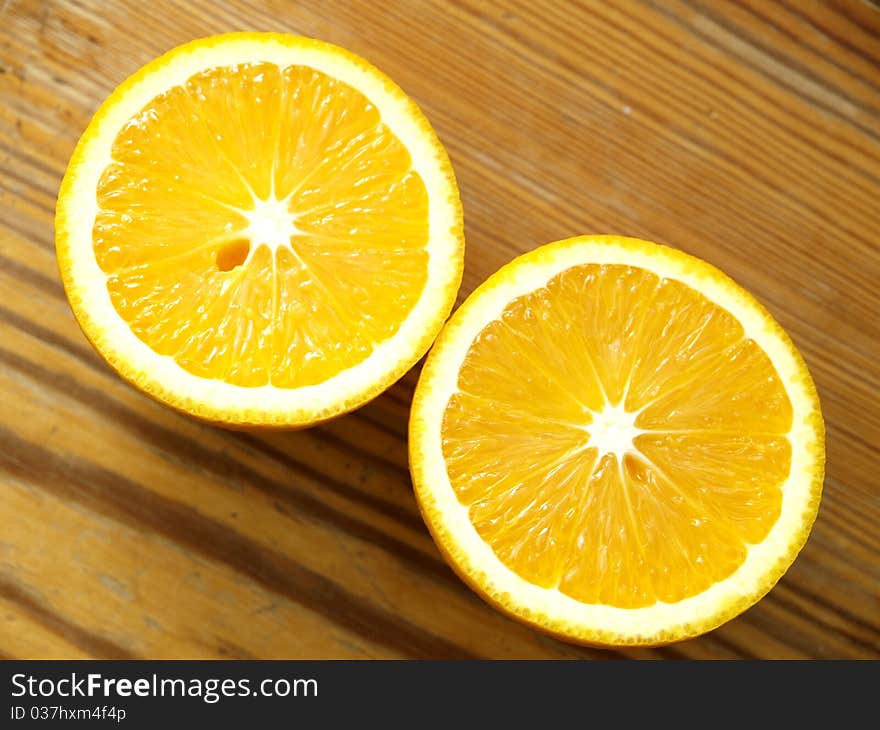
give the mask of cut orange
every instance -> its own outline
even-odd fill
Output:
[[[410,460],[419,505],[435,540],[456,571],[485,599],[514,617],[565,639],[590,644],[659,644],[697,635],[721,624],[757,601],[781,577],[805,542],[819,505],[824,465],[824,430],[816,392],[803,360],[783,330],[757,301],[714,267],[675,250],[635,239],[597,236],[576,238],[545,246],[515,260],[484,283],[453,316],[431,352],[417,387],[410,427]]]
[[[463,258],[462,216],[456,184],[445,150],[417,106],[381,72],[347,51],[319,41],[280,34],[240,33],[194,41],[153,61],[121,85],[101,107],[78,143],[61,188],[56,215],[56,242],[61,273],[72,308],[88,338],[119,373],[159,400],[205,419],[235,425],[305,425],[350,410],[381,392],[424,355],[451,309],[461,277]]]

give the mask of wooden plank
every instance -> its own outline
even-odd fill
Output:
[[[0,9],[0,518],[0,657],[95,657],[880,658],[880,337],[880,10],[857,0],[722,3],[706,0],[608,2],[362,2],[123,3],[11,0]],[[77,328],[60,287],[53,251],[54,199],[71,150],[94,110],[116,85],[152,57],[194,37],[241,28],[297,32],[333,41],[367,57],[396,79],[422,106],[450,151],[466,207],[467,268],[459,301],[503,263],[536,245],[585,231],[633,234],[676,245],[721,267],[762,299],[801,347],[819,387],[828,429],[828,480],[814,535],[791,571],[760,604],[708,636],[665,648],[608,652],[568,646],[506,619],[478,600],[444,565],[419,518],[408,476],[405,427],[418,367],[370,405],[319,428],[292,433],[231,433],[171,413],[128,387],[101,362]]]

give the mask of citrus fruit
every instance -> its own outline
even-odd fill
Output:
[[[824,431],[817,395],[803,360],[783,330],[754,298],[711,265],[671,248],[631,238],[586,236],[544,246],[514,260],[479,287],[452,317],[432,349],[418,383],[410,425],[410,461],[419,505],[438,546],[461,577],[494,606],[544,631],[575,642],[610,645],[667,643],[709,631],[757,601],[781,577],[805,542],[819,505],[824,465]]]
[[[429,347],[454,303],[463,264],[462,214],[449,158],[425,117],[397,85],[361,58],[325,42],[284,34],[236,33],[194,41],[155,59],[118,87],[100,108],[77,145],[60,190],[56,215],[56,246],[64,286],[78,322],[98,351],[122,376],[166,404],[208,420],[232,425],[303,426],[349,410],[377,395],[413,365]]]

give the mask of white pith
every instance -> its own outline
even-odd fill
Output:
[[[813,475],[819,470],[820,436],[815,420],[818,416],[809,381],[805,382],[799,363],[764,312],[731,282],[721,283],[702,266],[682,257],[658,255],[649,250],[615,243],[607,239],[582,237],[532,252],[528,265],[510,265],[493,276],[453,317],[428,360],[416,398],[410,432],[417,493],[436,538],[447,548],[461,572],[491,598],[520,617],[554,631],[589,642],[630,643],[657,643],[669,636],[695,633],[690,627],[704,626],[746,598],[753,603],[766,588],[767,577],[790,552],[792,535],[802,533],[814,515]],[[568,268],[584,264],[617,264],[640,267],[690,286],[735,316],[742,323],[746,336],[754,340],[769,357],[787,388],[793,411],[793,424],[788,436],[793,446],[790,473],[782,488],[782,513],[762,543],[750,546],[745,561],[733,574],[701,593],[674,603],[659,602],[647,607],[630,609],[580,602],[552,588],[542,588],[525,580],[502,563],[472,525],[468,509],[459,501],[449,480],[442,450],[441,431],[443,415],[451,396],[457,392],[459,370],[474,339],[488,323],[498,318],[511,301],[546,285],[549,280]],[[602,411],[600,428],[593,437],[589,424],[584,426],[601,450],[618,454],[630,448],[634,435],[629,417],[616,408]]]
[[[241,209],[237,211],[248,220],[248,226],[241,234],[251,242],[251,252],[257,246],[266,245],[274,252],[281,247],[291,247],[291,237],[304,234],[297,228],[295,222],[295,214],[289,210],[289,200],[272,197],[264,200],[254,197],[251,209]]]
[[[634,438],[644,431],[635,426],[635,420],[639,413],[626,410],[622,404],[606,404],[603,409],[592,413],[592,421],[583,427],[589,434],[588,448],[596,448],[600,459],[606,454],[610,453],[616,456],[620,462],[625,454],[635,450]]]

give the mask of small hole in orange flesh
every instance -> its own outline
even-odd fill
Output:
[[[223,244],[218,251],[216,258],[217,266],[220,271],[227,272],[243,264],[247,257],[250,250],[250,241],[243,239],[237,239]]]

